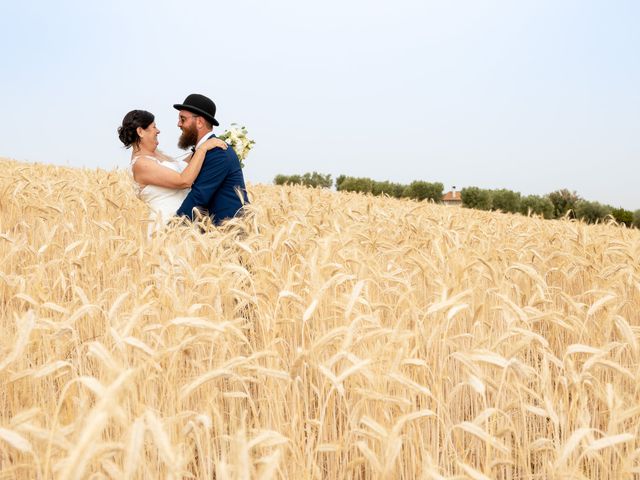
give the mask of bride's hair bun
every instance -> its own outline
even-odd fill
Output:
[[[148,111],[140,110],[133,110],[128,112],[123,119],[122,124],[117,130],[119,138],[127,149],[141,140],[137,132],[138,127],[145,129],[154,122],[155,116]]]

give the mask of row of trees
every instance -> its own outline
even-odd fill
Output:
[[[591,224],[612,217],[619,223],[640,228],[640,209],[634,212],[583,199],[574,192],[564,189],[544,195],[531,195],[523,196],[518,192],[505,189],[492,190],[475,187],[465,187],[460,192],[463,206],[469,208],[526,214],[532,213],[550,219],[566,217],[581,219]],[[407,185],[386,181],[376,181],[369,178],[340,175],[335,181],[336,190],[389,196],[396,198],[408,198],[418,200],[431,200],[438,203],[442,200],[444,187],[442,183],[436,182],[415,181]],[[274,180],[275,185],[301,185],[320,188],[331,188],[333,184],[332,175],[315,172],[302,175],[277,175]]]
[[[408,198],[418,200],[431,200],[435,202],[440,202],[443,196],[444,184],[437,182],[414,181],[407,185],[385,181],[377,181],[363,177],[352,177],[341,175],[336,180],[336,189],[339,191],[345,191],[365,193],[369,193],[375,195],[386,195],[396,198]]]
[[[486,210],[499,210],[505,212],[527,214],[531,213],[541,215],[545,218],[549,219],[566,217],[581,219],[591,224],[612,217],[619,223],[640,228],[640,210],[634,212],[593,201],[589,201],[566,189],[558,190],[543,196],[537,195],[522,196],[520,193],[505,189],[491,190],[474,187],[468,187],[461,190],[461,197],[464,207]]]
[[[376,181],[369,178],[339,175],[335,183],[337,191],[345,191],[371,194],[376,195],[386,195],[396,198],[409,198],[417,200],[432,200],[439,203],[442,198],[444,187],[442,183],[433,183],[421,181],[415,181],[408,185],[386,181]],[[275,185],[303,185],[312,187],[331,188],[333,184],[330,174],[326,175],[314,172],[301,175],[277,175],[274,180]]]
[[[333,186],[333,182],[331,174],[321,174],[315,171],[311,173],[306,173],[303,175],[277,175],[274,179],[274,185],[302,185],[317,188],[330,188]]]

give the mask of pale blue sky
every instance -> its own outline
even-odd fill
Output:
[[[246,162],[245,175],[249,182],[270,183],[275,175],[314,171],[404,182],[419,179],[463,187],[508,188],[530,195],[567,187],[586,198],[632,209],[640,209],[640,28],[640,2],[633,0],[603,1],[407,0],[327,0],[311,3],[290,0],[221,2],[127,1],[22,1],[0,5],[0,87],[3,114],[0,118],[0,155],[21,160],[104,168],[127,167],[129,156],[117,139],[116,130],[126,112],[137,107],[154,112],[160,132],[160,148],[177,156],[177,112],[171,107],[192,92],[207,94],[217,103],[221,129],[233,122],[244,123],[257,143]]]

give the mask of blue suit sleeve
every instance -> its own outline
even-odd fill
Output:
[[[225,160],[224,151],[217,148],[207,152],[203,166],[189,193],[176,213],[179,216],[184,216],[192,218],[192,211],[194,207],[202,208],[207,206],[224,180],[228,172],[228,165]]]

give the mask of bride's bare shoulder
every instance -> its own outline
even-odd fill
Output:
[[[158,159],[152,156],[148,155],[140,155],[132,157],[131,164],[132,168],[134,171],[150,167],[158,164]]]

